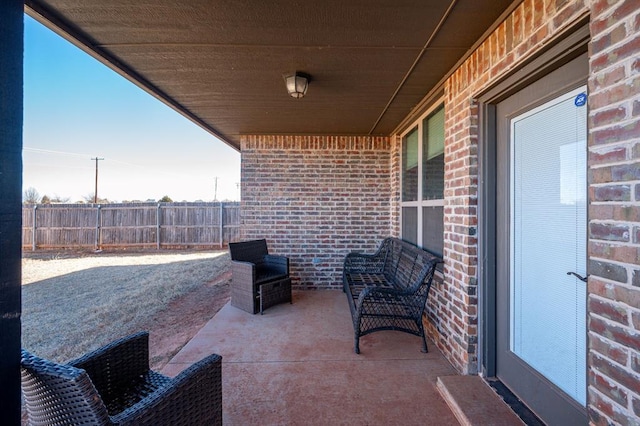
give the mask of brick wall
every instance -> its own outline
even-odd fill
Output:
[[[547,42],[574,22],[591,12],[591,29],[589,97],[590,116],[589,161],[590,206],[589,215],[589,359],[589,412],[591,422],[596,424],[635,423],[640,415],[640,90],[640,7],[636,1],[574,1],[558,2],[546,1],[524,1],[513,13],[446,82],[445,221],[445,281],[441,289],[436,288],[436,319],[430,327],[441,349],[461,372],[474,372],[477,368],[476,214],[478,110],[472,99],[475,94],[533,55]]]
[[[585,12],[583,2],[524,1],[496,30],[452,76],[445,84],[445,127],[446,131],[445,158],[445,282],[437,298],[436,316],[438,322],[433,326],[439,333],[436,337],[438,345],[458,370],[464,373],[476,373],[478,368],[477,361],[478,321],[477,290],[477,240],[478,108],[473,98],[476,93],[502,76],[539,50],[541,46],[562,29],[563,23],[570,23]]]
[[[294,284],[301,288],[337,288],[341,286],[342,263],[345,255],[352,250],[373,252],[383,238],[391,234],[392,203],[398,194],[392,196],[391,145],[389,138],[379,137],[248,136],[243,136],[241,142],[241,194],[243,239],[267,238],[271,253],[289,255]]]
[[[593,423],[605,425],[613,422],[638,424],[640,415],[640,4],[636,1],[593,1],[591,7],[591,45],[589,91],[589,167],[589,194],[590,200],[589,219],[589,296],[588,300],[589,322],[589,401],[590,417]]]
[[[504,76],[541,50],[547,43],[589,12],[584,1],[524,0],[514,11],[478,48],[445,83],[445,234],[444,256],[445,260],[444,282],[433,286],[434,295],[431,299],[429,332],[439,348],[461,373],[474,374],[478,371],[478,310],[477,253],[478,125],[478,106],[473,99],[475,95]]]

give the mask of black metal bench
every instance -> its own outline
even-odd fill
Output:
[[[394,330],[401,331],[423,337],[423,352],[427,352],[427,346],[422,319],[429,291],[437,265],[442,259],[420,248],[396,238],[386,238],[375,254],[350,253],[345,258],[343,272],[343,287],[348,299],[355,333],[354,347],[355,353],[360,353],[359,340],[361,336],[383,330]]]

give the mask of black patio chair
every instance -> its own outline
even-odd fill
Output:
[[[289,260],[286,256],[269,255],[266,239],[230,243],[229,248],[232,261],[232,277],[231,300],[232,305],[253,314],[258,312],[263,313],[264,309],[279,303],[292,302],[291,287],[291,280],[289,276]]]
[[[38,357],[23,349],[21,364],[22,388],[26,403],[29,425],[222,425],[221,356],[213,354],[192,365],[174,378],[167,377],[149,369],[148,332],[141,332],[116,341],[66,364],[58,364]]]

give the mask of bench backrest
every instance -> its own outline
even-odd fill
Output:
[[[436,256],[422,249],[411,244],[396,238],[386,238],[381,245],[381,251],[386,251],[383,272],[388,281],[394,283],[398,288],[426,297],[437,265],[442,260]]]
[[[230,255],[232,260],[249,262],[256,264],[263,262],[264,258],[268,253],[267,243],[265,239],[257,240],[229,243],[229,247]]]

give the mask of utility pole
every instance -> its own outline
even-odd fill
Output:
[[[218,177],[214,177],[214,201],[217,201],[217,191],[218,181]]]
[[[91,158],[92,161],[95,160],[95,183],[94,200],[94,204],[97,204],[98,196],[98,161],[103,160],[104,160],[104,158],[100,158],[96,156],[95,158]]]

